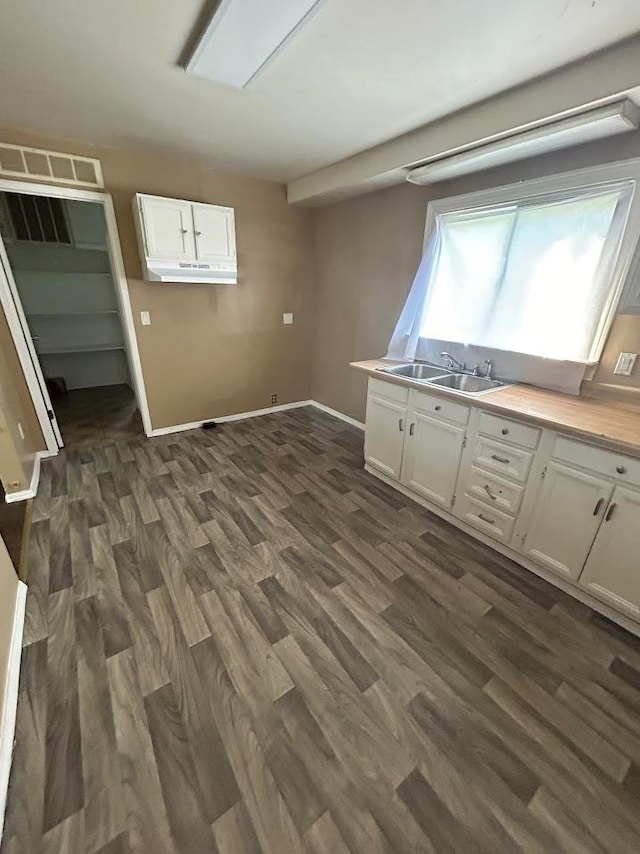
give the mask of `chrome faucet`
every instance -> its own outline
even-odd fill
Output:
[[[486,359],[484,363],[486,367],[484,376],[488,379],[491,379],[491,375],[492,371],[493,363],[491,359]]]
[[[448,370],[454,370],[455,367],[460,371],[464,371],[466,367],[465,363],[458,360],[453,357],[449,352],[443,351],[440,355],[442,359],[446,359],[448,363],[447,366]]]

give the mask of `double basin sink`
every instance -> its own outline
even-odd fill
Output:
[[[377,369],[381,372],[416,380],[436,386],[455,390],[469,394],[480,394],[506,386],[501,381],[463,373],[456,373],[446,372],[446,369],[422,363],[413,363]]]

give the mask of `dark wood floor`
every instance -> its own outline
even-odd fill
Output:
[[[156,852],[243,854],[451,852],[638,852],[640,848],[640,642],[560,592],[458,532],[363,472],[361,433],[308,408],[153,440],[128,441],[65,454],[45,464],[35,510],[16,746],[2,854]]]
[[[80,450],[126,440],[133,440],[144,437],[142,422],[133,390],[126,384],[108,385],[72,390],[54,399],[53,403],[56,416],[64,442],[66,450]]]

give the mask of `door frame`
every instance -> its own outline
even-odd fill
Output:
[[[0,179],[0,192],[10,192],[89,202],[96,202],[103,205],[107,232],[107,242],[112,274],[123,328],[125,348],[135,395],[142,418],[145,433],[148,437],[152,431],[149,409],[132,309],[112,197],[107,193],[85,190],[78,188],[4,179]],[[3,265],[7,265],[12,274],[3,240],[0,239],[0,303],[3,308],[48,450],[53,456],[59,452],[59,445],[47,412],[47,402],[37,374],[40,369],[39,359],[32,341],[27,332],[28,326],[19,295],[9,276],[5,275]]]

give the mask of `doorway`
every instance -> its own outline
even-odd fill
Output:
[[[151,430],[128,295],[110,196],[83,191],[6,182],[0,182],[0,216],[2,244],[0,254],[5,288],[2,301],[50,452],[56,453],[60,446],[78,450],[107,442],[142,437]]]

